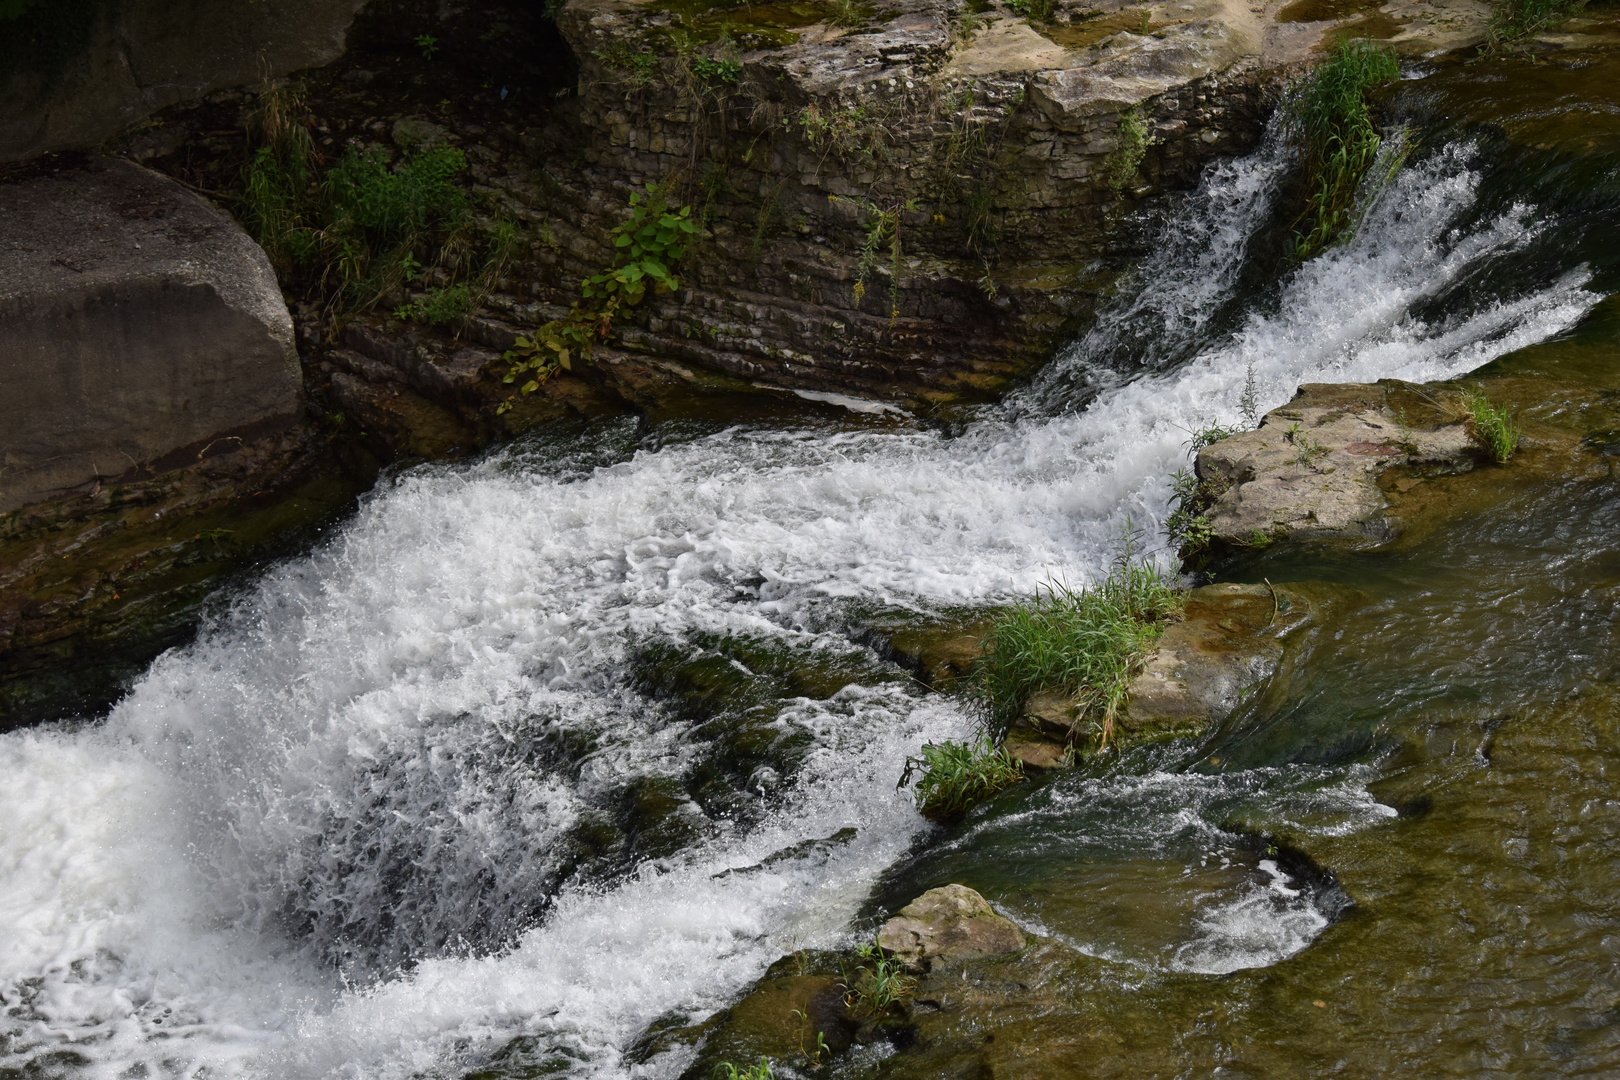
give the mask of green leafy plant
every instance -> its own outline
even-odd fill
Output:
[[[889,256],[888,265],[890,280],[889,303],[891,320],[899,316],[899,289],[904,258],[902,238],[903,214],[917,210],[916,199],[902,199],[887,205],[879,205],[865,199],[829,195],[830,202],[844,201],[857,207],[867,216],[864,226],[865,240],[860,250],[853,289],[854,302],[858,307],[867,291],[866,283],[879,262],[883,249],[887,248]]]
[[[828,21],[831,25],[848,28],[857,26],[870,15],[870,10],[858,0],[831,0],[830,6],[831,12]]]
[[[1116,129],[1116,146],[1103,161],[1103,175],[1108,187],[1117,194],[1134,178],[1146,156],[1148,149],[1156,141],[1136,105],[1121,113]]]
[[[1283,433],[1284,440],[1297,447],[1298,451],[1295,458],[1295,463],[1307,468],[1314,468],[1317,461],[1328,454],[1330,450],[1302,429],[1300,423],[1294,422]]]
[[[1260,417],[1258,388],[1254,366],[1251,362],[1246,368],[1245,384],[1239,399],[1239,412],[1248,428],[1253,429],[1258,425]]]
[[[948,741],[923,745],[919,757],[908,758],[898,786],[903,787],[915,780],[914,798],[920,813],[929,820],[949,820],[960,816],[976,805],[1024,779],[1022,764],[1003,749],[993,746],[986,735],[973,742]]]
[[[471,308],[471,287],[465,283],[432,289],[427,293],[413,301],[395,308],[394,317],[402,321],[411,320],[436,325],[458,324],[465,320]]]
[[[692,63],[693,71],[699,78],[719,83],[734,84],[739,81],[742,71],[742,65],[734,59],[702,57],[696,57]]]
[[[1008,0],[1008,7],[1016,14],[1033,22],[1040,22],[1050,20],[1053,10],[1053,0]]]
[[[971,677],[971,691],[990,735],[1000,738],[1020,715],[1032,693],[1049,689],[1077,695],[1077,715],[1094,723],[1102,747],[1112,738],[1115,716],[1146,653],[1182,609],[1183,589],[1151,563],[1118,562],[1106,579],[1077,591],[1060,584],[1049,584],[1031,600],[1015,604],[998,617]]]
[[[1291,141],[1301,160],[1307,193],[1305,206],[1294,222],[1296,255],[1302,261],[1336,241],[1350,223],[1357,188],[1378,154],[1382,139],[1372,120],[1366,97],[1371,90],[1399,78],[1399,64],[1393,53],[1374,42],[1360,39],[1338,44],[1331,58],[1311,72],[1295,89],[1285,108],[1285,120]]]
[[[1178,470],[1172,477],[1172,491],[1171,510],[1165,522],[1166,535],[1175,546],[1184,562],[1196,562],[1208,549],[1213,539],[1213,528],[1207,512],[1219,496],[1213,485],[1200,481],[1194,473],[1186,470]]]
[[[425,60],[431,60],[439,48],[438,40],[435,36],[428,34],[419,34],[414,39],[414,43]]]
[[[588,362],[595,345],[609,336],[622,309],[638,305],[650,290],[668,294],[680,285],[672,269],[700,228],[691,219],[690,205],[672,211],[661,188],[648,184],[646,194],[631,192],[629,216],[612,231],[615,260],[612,266],[581,281],[581,299],[575,302],[566,316],[543,325],[531,334],[517,339],[515,347],[503,356],[509,366],[502,380],[509,385],[521,380],[520,393],[529,395],[558,370],[571,370],[576,362]],[[497,409],[503,413],[512,406],[510,399]]]
[[[1500,464],[1506,464],[1518,448],[1522,433],[1521,428],[1505,407],[1495,407],[1482,392],[1477,390],[1465,390],[1463,396],[1463,402],[1470,415],[1473,435],[1489,452],[1493,460]]]
[[[639,88],[650,86],[657,73],[659,57],[649,49],[632,49],[629,44],[621,40],[615,40],[604,50],[598,50],[594,54],[607,68],[622,73],[632,85]]]
[[[720,1063],[711,1071],[711,1080],[775,1080],[769,1059],[762,1055],[754,1066],[740,1069],[729,1061]]]

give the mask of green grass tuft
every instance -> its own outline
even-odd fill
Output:
[[[1505,407],[1495,407],[1482,392],[1475,390],[1465,390],[1463,396],[1464,404],[1471,416],[1474,436],[1481,442],[1497,463],[1506,464],[1518,448],[1522,431]]]
[[[923,746],[920,758],[909,758],[900,781],[901,787],[917,777],[914,795],[920,813],[931,820],[949,820],[960,816],[976,805],[1024,779],[1022,764],[981,736],[976,743],[947,741]]]
[[[1307,194],[1306,207],[1296,221],[1296,255],[1303,260],[1336,241],[1350,223],[1357,187],[1377,156],[1381,141],[1365,99],[1370,90],[1399,78],[1399,64],[1393,53],[1373,42],[1363,39],[1339,43],[1331,59],[1314,70],[1305,78],[1286,107],[1286,123],[1304,169]]]
[[[1587,0],[1498,0],[1493,6],[1487,49],[1493,51],[1524,40],[1542,31],[1555,28],[1567,19],[1580,13],[1586,6]]]
[[[1063,585],[1051,585],[1032,600],[1014,605],[999,618],[974,674],[974,692],[988,731],[1000,738],[1022,712],[1030,696],[1043,689],[1078,694],[1080,716],[1096,724],[1104,746],[1112,733],[1113,719],[1144,656],[1161,635],[1167,621],[1180,615],[1183,590],[1151,564],[1118,564],[1106,580],[1076,592]]]

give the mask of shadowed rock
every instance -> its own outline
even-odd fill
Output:
[[[106,159],[0,186],[0,509],[1,511],[62,497],[73,488],[106,480],[139,481],[276,434],[294,425],[300,406],[300,379],[291,320],[265,253],[230,220],[174,182],[125,161]]]

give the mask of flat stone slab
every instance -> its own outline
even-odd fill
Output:
[[[950,963],[1002,955],[1022,950],[1026,944],[1024,936],[1015,924],[995,912],[984,898],[974,890],[959,884],[950,884],[926,892],[903,908],[880,929],[877,940],[880,947],[898,956],[910,966],[926,968],[935,962]]]
[[[1234,435],[1199,450],[1196,465],[1197,478],[1220,493],[1207,512],[1216,548],[1262,547],[1277,540],[1347,540],[1380,545],[1396,538],[1403,527],[1376,481],[1396,466],[1427,476],[1467,472],[1485,458],[1457,390],[1384,380],[1376,384],[1303,384],[1292,402],[1267,414],[1255,430]]]
[[[265,253],[228,217],[174,182],[126,161],[96,158],[81,165],[0,185],[0,512],[65,496],[75,488],[104,481],[144,479],[281,431],[295,423],[300,409],[300,374],[290,316]]]

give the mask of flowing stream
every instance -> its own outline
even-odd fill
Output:
[[[1102,572],[1127,521],[1155,535],[1192,430],[1235,419],[1251,379],[1263,411],[1285,401],[1300,382],[1453,378],[1588,324],[1606,289],[1589,220],[1506,175],[1490,145],[1428,140],[1370,201],[1354,239],[1293,270],[1269,255],[1288,156],[1275,136],[1250,157],[1214,166],[1112,308],[1034,383],[952,435],[882,413],[753,424],[597,422],[511,446],[475,464],[421,466],[382,483],[337,535],[221,601],[194,643],[161,656],[107,716],[0,738],[0,1077],[460,1077],[521,1036],[548,1070],[579,1076],[679,1076],[692,1052],[635,1053],[650,1023],[694,1022],[727,1005],[785,952],[848,944],[878,911],[943,880],[973,883],[1026,926],[1085,957],[1097,994],[1208,997],[1210,981],[1295,969],[1369,901],[1340,871],[1408,810],[1378,785],[1397,775],[1390,724],[1440,669],[1489,669],[1459,730],[1514,711],[1530,658],[1609,625],[1603,604],[1575,626],[1526,615],[1506,636],[1448,638],[1432,628],[1468,624],[1454,592],[1402,609],[1410,593],[1343,568],[1335,578],[1374,595],[1340,649],[1316,642],[1317,666],[1282,674],[1263,708],[1211,746],[1161,748],[1031,789],[941,837],[894,787],[907,754],[972,726],[956,700],[922,690],[857,631],[873,612],[945,617]],[[1615,503],[1573,489],[1473,525],[1472,548],[1424,548],[1378,581],[1436,580],[1494,544],[1496,603],[1517,604],[1559,552],[1557,526],[1612,533]],[[1287,823],[1323,867],[1254,846],[1232,822]],[[1612,661],[1545,672],[1560,687],[1612,678]],[[1368,641],[1442,640],[1394,665]],[[1457,975],[1448,985],[1463,1010],[1492,1008]],[[1303,1052],[1271,1062],[1285,1076],[1317,1060]],[[1193,1006],[1162,1015],[1196,1028]],[[1587,1011],[1620,1008],[1616,992]]]

